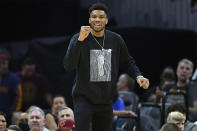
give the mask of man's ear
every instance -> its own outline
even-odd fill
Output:
[[[108,24],[108,18],[106,18],[106,20],[105,24]]]
[[[90,23],[90,17],[89,19],[89,25]]]

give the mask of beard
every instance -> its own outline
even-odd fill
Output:
[[[104,27],[103,27],[99,30],[95,30],[93,24],[90,24],[90,28],[91,27],[93,31],[97,32],[97,33],[102,31],[106,28]]]

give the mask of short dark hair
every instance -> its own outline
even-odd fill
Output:
[[[0,111],[0,115],[5,117],[6,120],[6,116],[7,117],[5,113]]]
[[[177,103],[176,104],[170,105],[167,110],[167,114],[168,114],[172,112],[177,111],[183,114],[187,114],[187,110],[186,110],[185,106],[181,105],[183,104]]]
[[[22,131],[20,127],[16,125],[10,125],[8,128],[8,129],[18,131]]]
[[[62,97],[64,100],[65,104],[68,104],[66,103],[66,99],[63,95],[59,94],[56,94],[53,98],[53,100],[58,97]]]
[[[36,61],[34,57],[28,57],[23,61],[22,66],[29,65],[36,65]]]
[[[89,9],[89,13],[90,15],[92,11],[97,10],[101,10],[105,12],[108,17],[108,8],[105,4],[101,3],[96,3],[92,5]]]

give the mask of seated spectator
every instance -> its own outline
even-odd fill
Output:
[[[23,93],[22,102],[22,106],[21,111],[25,111],[32,105],[36,105],[44,109],[48,108],[49,102],[49,100],[51,96],[47,89],[46,84],[46,82],[43,76],[40,74],[36,72],[36,61],[32,57],[28,57],[23,63],[22,65],[22,69],[19,73],[18,71],[17,74],[19,77],[21,81],[22,87],[22,95]]]
[[[8,130],[9,131],[22,131],[19,126],[15,125],[11,125],[7,128]]]
[[[180,131],[177,125],[173,123],[167,123],[163,125],[161,129],[161,131]]]
[[[19,115],[17,120],[16,121],[16,125],[19,125],[21,121],[28,121],[28,113],[24,112],[21,112],[20,115]]]
[[[13,112],[11,120],[11,125],[17,125],[18,118],[22,112],[18,111],[17,112]]]
[[[169,67],[165,67],[162,72],[160,76],[160,80],[159,85],[149,89],[146,91],[147,97],[148,95],[147,102],[150,102],[158,104],[161,103],[163,94],[163,90],[165,86],[175,84],[175,70],[174,72],[173,68]]]
[[[124,102],[126,111],[127,110],[136,110],[137,108],[138,103],[139,99],[138,95],[133,92],[135,91],[133,91],[135,88],[135,80],[134,80],[129,76],[127,74],[124,74],[120,75],[120,76],[117,83],[116,82],[118,92],[120,97]]]
[[[164,90],[163,89],[166,85],[175,84],[175,82],[176,78],[174,69],[170,67],[167,67],[163,69],[162,73],[161,73],[159,86],[160,90]]]
[[[6,127],[7,128],[6,115],[2,112],[0,112],[0,131],[5,131]]]
[[[70,119],[74,120],[74,114],[72,109],[68,107],[64,106],[65,107],[62,107],[58,113],[58,120],[66,119]]]
[[[189,82],[193,72],[193,62],[187,59],[183,59],[178,62],[177,71],[176,69],[177,80],[176,84],[169,85],[164,87],[164,91],[169,92],[178,92],[176,91],[182,92],[186,94],[187,92],[188,81]],[[179,101],[181,102],[179,103],[184,103],[184,98],[180,97],[182,98],[174,98],[173,100],[173,96],[171,100],[170,100],[172,104],[177,103]],[[178,99],[180,100],[177,100]]]
[[[112,106],[113,108],[113,114],[119,116],[126,116],[124,115],[131,116],[138,116],[134,113],[136,112],[130,111],[125,110],[125,105],[123,100],[117,95],[116,99],[114,101]]]
[[[45,120],[46,126],[49,130],[50,129],[56,130],[57,129],[58,121],[58,113],[62,107],[67,106],[66,102],[64,97],[60,95],[58,95],[54,97],[53,100],[52,107],[52,111],[51,113],[47,113],[46,116],[46,122]]]
[[[173,123],[177,125],[180,130],[180,131],[184,131],[184,123],[186,119],[186,118],[182,113],[175,111],[177,112],[172,112],[168,115],[167,119],[167,123]]]
[[[28,124],[30,128],[31,131],[49,131],[48,129],[44,127],[45,123],[44,124],[45,116],[44,111],[38,107],[34,107],[30,108],[30,109],[28,113]]]
[[[4,112],[6,114],[7,118],[7,122],[10,123],[11,123],[11,116],[14,111],[17,111],[21,109],[22,96],[21,91],[21,86],[20,81],[16,74],[13,73],[9,71],[8,67],[9,67],[10,56],[8,51],[4,49],[0,49],[0,111]]]
[[[189,119],[190,117],[192,121],[196,121],[197,119],[197,101],[197,97],[194,92],[196,92],[197,86],[197,84],[191,81],[190,80],[193,73],[193,70],[194,66],[193,62],[187,59],[183,59],[178,62],[176,73],[177,77],[177,82],[174,84],[168,85],[164,87],[164,91],[168,93],[181,92],[184,94],[185,94],[186,97],[185,97],[182,95],[170,95],[167,100],[167,102],[172,103],[170,104],[181,103],[187,105],[188,102],[189,110],[189,115],[190,113]],[[187,100],[186,102],[184,101]]]
[[[186,117],[187,113],[187,112],[186,108],[182,105],[178,103],[173,105],[172,105],[168,107],[167,111],[167,115],[168,114],[172,112],[177,111],[181,113]],[[184,124],[184,131],[197,131],[197,125],[196,125],[193,123],[187,120],[186,121]]]
[[[28,120],[28,113],[24,112],[20,114],[17,121],[17,125],[23,130],[21,131],[29,131]]]
[[[116,92],[114,96],[113,105],[112,103],[113,111],[113,115],[120,117],[121,118],[117,119],[116,123],[116,127],[118,128],[120,127],[120,123],[123,119],[122,120],[121,116],[132,116],[136,117],[138,115],[134,114],[136,113],[130,110],[125,110],[125,105],[123,100],[119,97],[118,92]]]
[[[117,87],[118,91],[129,91],[134,90],[135,86],[135,80],[133,80],[130,76],[126,74],[121,74],[123,75],[120,75],[117,83]]]
[[[59,121],[58,126],[58,131],[74,131],[75,127],[74,114],[71,108],[67,107],[62,107],[58,113],[58,117]]]

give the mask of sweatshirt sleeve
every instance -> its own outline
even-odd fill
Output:
[[[63,64],[64,62],[64,67],[67,71],[71,71],[77,67],[79,61],[80,53],[80,44],[81,46],[82,42],[78,41],[78,34],[77,34],[73,36],[70,41],[66,54],[64,57],[64,61]]]
[[[120,67],[122,70],[126,70],[129,75],[135,79],[136,79],[137,76],[142,76],[142,75],[139,69],[136,65],[134,58],[131,56],[130,55],[128,51],[128,49],[122,37],[120,35],[120,45],[121,43],[120,50]]]

